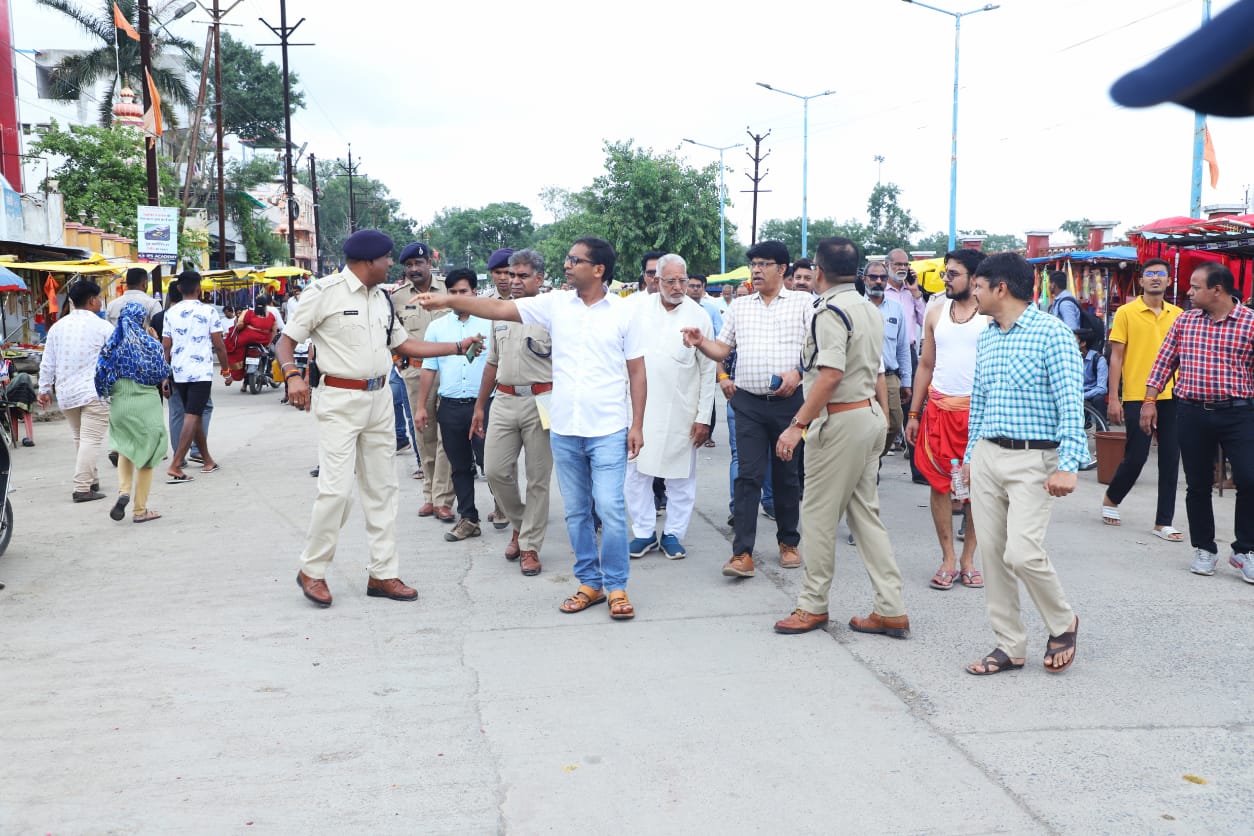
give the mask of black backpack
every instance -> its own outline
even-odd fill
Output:
[[[1092,335],[1088,343],[1089,348],[1099,353],[1103,351],[1106,338],[1106,328],[1105,323],[1102,319],[1079,304],[1078,300],[1073,297],[1065,297],[1061,302],[1069,302],[1075,305],[1079,312],[1081,327],[1086,330]]]

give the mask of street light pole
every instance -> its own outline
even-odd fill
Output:
[[[959,84],[959,54],[961,21],[963,17],[981,12],[994,10],[1001,7],[996,4],[987,4],[981,7],[964,12],[954,12],[914,0],[902,0],[908,3],[919,6],[953,17],[955,22],[954,71],[952,109],[950,185],[948,243],[949,251],[955,250],[956,240],[957,155]]]
[[[686,138],[682,141],[695,145],[717,151],[719,155],[720,176],[719,183],[720,248],[720,273],[726,273],[725,224],[725,206],[726,202],[724,152],[728,150],[739,147],[743,147],[744,143],[737,143],[732,145],[719,147]]]
[[[758,81],[757,85],[768,90],[784,94],[803,101],[803,183],[801,233],[801,258],[808,257],[808,142],[808,108],[809,100],[834,94],[835,90],[826,90],[820,93],[806,96],[786,91]]]
[[[1203,166],[1206,124],[1206,118],[1201,112],[1195,112],[1193,135],[1193,149],[1191,174],[1190,217],[1195,218],[1201,218],[1202,190],[1202,170]],[[1202,20],[1203,26],[1211,20],[1211,0],[1203,0],[1203,13]]]

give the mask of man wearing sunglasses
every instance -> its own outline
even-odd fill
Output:
[[[1140,417],[1149,373],[1172,324],[1183,310],[1165,300],[1165,292],[1170,284],[1169,263],[1156,257],[1143,264],[1141,280],[1142,294],[1116,309],[1110,339],[1111,345],[1107,413],[1112,423],[1125,423],[1127,432],[1123,457],[1102,501],[1103,523],[1116,526],[1121,524],[1119,506],[1135,484],[1149,456],[1151,436],[1140,429]],[[1158,496],[1155,522],[1152,532],[1158,537],[1173,543],[1183,541],[1185,535],[1172,526],[1176,501],[1180,459],[1175,404],[1172,394],[1174,378],[1168,378],[1157,399],[1158,476]]]

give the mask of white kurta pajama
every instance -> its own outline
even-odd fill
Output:
[[[713,408],[717,365],[694,348],[684,346],[681,328],[698,327],[708,340],[715,338],[710,317],[699,305],[687,297],[673,310],[667,311],[661,301],[661,294],[654,294],[640,304],[635,316],[644,340],[647,393],[643,429],[643,446],[635,461],[628,461],[625,491],[628,512],[636,539],[656,535],[656,514],[652,490],[654,477],[666,479],[667,511],[663,533],[684,538],[691,517],[696,495],[695,452],[690,435],[694,422],[708,424]]]

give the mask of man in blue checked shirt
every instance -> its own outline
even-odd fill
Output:
[[[479,439],[472,441],[470,431],[474,409],[485,365],[486,350],[471,358],[458,355],[424,359],[414,420],[419,431],[425,430],[430,420],[426,407],[429,393],[438,372],[439,376],[439,400],[436,413],[442,444],[450,462],[452,482],[457,499],[459,519],[453,529],[443,535],[447,541],[456,542],[481,535],[479,515],[475,502],[476,453],[474,445]],[[435,318],[427,328],[425,339],[447,339],[451,342],[473,336],[491,336],[491,321],[463,313]],[[445,286],[448,295],[474,297],[478,276],[469,268],[457,268],[446,274]]]
[[[987,257],[977,268],[972,290],[980,313],[994,318],[978,342],[963,481],[970,487],[973,523],[984,555],[987,610],[998,646],[984,658],[965,667],[968,673],[984,676],[1024,667],[1028,639],[1021,615],[1018,581],[1026,586],[1050,633],[1044,658],[1046,672],[1060,673],[1074,661],[1078,620],[1065,598],[1061,584],[1043,545],[1054,498],[1069,495],[1076,487],[1078,468],[1088,456],[1083,423],[1083,368],[1072,330],[1032,304],[1034,269],[1018,254],[1002,253]]]

